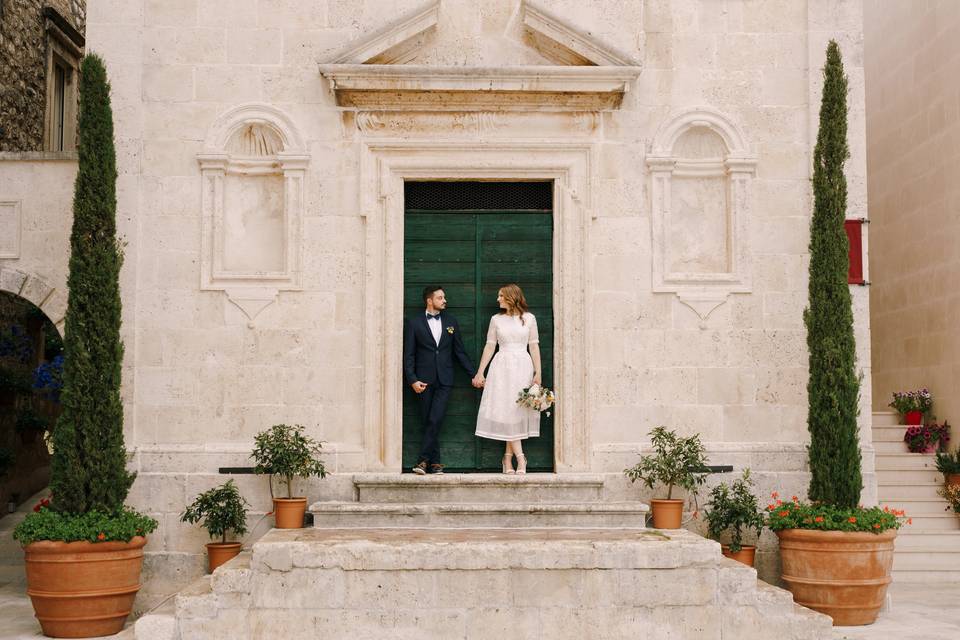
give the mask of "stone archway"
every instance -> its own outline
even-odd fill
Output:
[[[38,275],[7,267],[0,269],[0,291],[7,292],[26,299],[44,312],[54,325],[62,338],[64,329],[64,321],[67,305],[66,285],[58,286]]]

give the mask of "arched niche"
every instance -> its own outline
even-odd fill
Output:
[[[731,293],[749,291],[751,286],[747,226],[752,180],[757,162],[739,128],[722,114],[708,108],[697,108],[678,113],[664,125],[655,137],[647,163],[651,176],[651,192],[653,239],[653,291],[675,293],[703,319]]]
[[[221,115],[210,129],[203,152],[198,154],[202,184],[202,289],[224,290],[251,320],[283,290],[301,289],[301,244],[304,209],[304,178],[309,158],[302,139],[293,123],[283,112],[269,105],[248,104],[236,107]]]

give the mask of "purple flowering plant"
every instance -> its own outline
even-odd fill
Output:
[[[950,439],[949,434],[950,426],[946,421],[942,424],[934,423],[907,427],[904,437],[905,441],[910,452],[919,453],[936,448],[941,450],[945,448]]]
[[[925,414],[933,407],[933,400],[932,395],[928,389],[924,388],[919,390],[909,391],[898,391],[893,393],[893,399],[889,406],[902,414],[912,411],[920,411]]]

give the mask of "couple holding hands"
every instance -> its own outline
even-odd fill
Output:
[[[522,439],[539,436],[540,415],[537,410],[517,403],[520,392],[534,384],[542,385],[542,372],[536,318],[529,312],[522,290],[515,284],[507,284],[498,291],[497,301],[501,312],[491,317],[479,367],[475,369],[465,350],[457,319],[443,311],[447,305],[444,289],[438,286],[427,286],[422,293],[426,311],[404,321],[403,365],[405,381],[418,395],[423,431],[422,443],[414,474],[443,473],[438,440],[453,382],[453,358],[471,375],[473,387],[483,389],[476,427],[476,436],[505,442],[503,473],[526,473],[526,459],[523,453]],[[515,472],[513,465],[514,455],[518,463]]]

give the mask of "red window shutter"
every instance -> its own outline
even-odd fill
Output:
[[[845,228],[849,244],[849,258],[848,283],[862,285],[866,283],[864,278],[863,271],[862,232],[862,226],[864,221],[861,219],[845,220]]]

